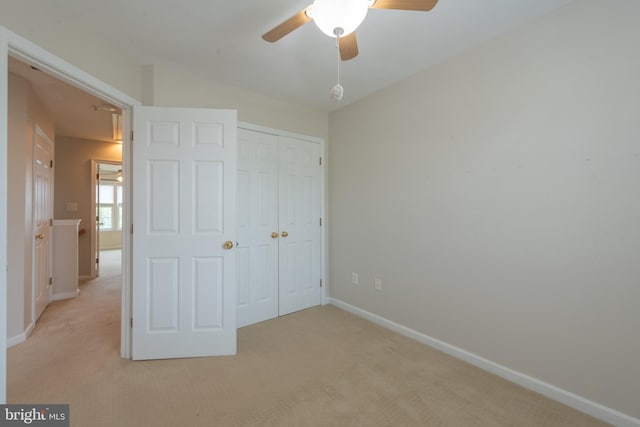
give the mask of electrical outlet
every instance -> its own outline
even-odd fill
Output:
[[[352,283],[354,284],[358,284],[359,282],[359,277],[358,273],[353,272],[352,275]]]
[[[382,290],[381,279],[379,278],[374,278],[374,288],[376,291],[380,291]]]

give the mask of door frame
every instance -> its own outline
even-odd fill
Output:
[[[142,105],[141,102],[102,81],[0,25],[0,176],[7,177],[7,163],[8,95],[8,57],[12,56],[24,62],[29,63],[61,80],[92,94],[122,109],[123,125],[123,159],[124,197],[127,207],[123,213],[123,230],[131,230],[131,181],[127,178],[131,176],[131,136],[133,107]],[[123,237],[121,328],[121,357],[130,359],[131,347],[131,335],[129,325],[131,314],[131,250],[132,238],[130,232],[124,232]],[[6,179],[0,179],[0,318],[6,326],[7,284],[7,188]],[[6,328],[0,328],[0,403],[6,402]]]
[[[110,164],[123,166],[123,160],[119,161],[95,159],[91,159],[91,180],[92,184],[91,195],[91,212],[97,212],[97,193],[96,191],[98,183],[97,177],[98,169],[98,164]],[[91,250],[91,259],[94,260],[99,257],[99,236],[95,222],[91,230],[90,240]],[[99,270],[99,265],[97,268],[95,262],[91,262],[90,275],[91,278],[96,278]],[[127,202],[123,197],[123,214],[128,209]],[[125,226],[123,221],[122,236],[124,237]],[[124,180],[124,169],[123,172],[123,189],[125,185]]]
[[[319,144],[322,161],[320,173],[321,210],[322,225],[320,243],[320,252],[321,256],[320,265],[322,285],[321,294],[321,305],[325,305],[330,303],[328,292],[328,274],[326,261],[328,253],[327,241],[329,228],[328,224],[326,208],[326,201],[327,175],[325,171],[327,155],[326,150],[325,140],[321,138],[275,129],[259,125],[238,121],[238,128],[253,131],[279,136],[292,138]]]

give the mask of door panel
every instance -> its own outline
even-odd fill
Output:
[[[34,155],[33,178],[33,227],[34,237],[33,280],[33,321],[37,320],[47,306],[50,300],[49,289],[49,279],[51,275],[51,254],[50,247],[52,211],[52,184],[53,180],[51,164],[53,157],[53,143],[36,124],[34,131]]]
[[[225,249],[225,242],[236,243],[236,111],[141,107],[134,110],[133,179],[134,232],[133,237],[133,336],[132,347],[134,359],[152,359],[236,354],[236,249]]]
[[[286,137],[279,137],[279,221],[281,237],[279,255],[279,314],[283,315],[321,304],[320,273],[320,251],[321,229],[320,225],[321,207],[319,148],[318,144]]]
[[[278,140],[276,136],[259,132],[239,129],[238,134],[238,276],[239,280],[237,300],[238,326],[240,327],[277,317],[278,313],[278,237],[273,238],[272,233],[278,233],[278,189],[277,185],[278,151]]]

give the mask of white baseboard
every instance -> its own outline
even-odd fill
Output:
[[[635,418],[540,380],[498,364],[482,357],[394,322],[334,298],[330,298],[330,302],[337,307],[412,339],[434,348],[501,377],[507,380],[557,401],[601,420],[619,427],[640,427],[640,419]]]
[[[35,326],[34,322],[30,324],[24,332],[15,336],[11,337],[7,339],[7,348],[9,348],[21,343],[25,341],[29,337],[33,330]]]
[[[79,295],[79,289],[76,289],[78,290],[72,292],[62,293],[53,294],[52,297],[52,301],[56,301],[75,297]]]

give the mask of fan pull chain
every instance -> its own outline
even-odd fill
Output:
[[[330,94],[331,99],[335,102],[340,102],[343,96],[343,92],[344,90],[340,82],[340,64],[341,60],[340,53],[340,36],[342,32],[337,30],[342,30],[341,28],[333,30],[336,37],[336,41],[337,63],[337,84],[331,89]]]
[[[339,86],[340,82],[340,50],[339,52],[340,44],[340,36],[337,36],[336,38],[336,42],[337,62],[337,83]]]

